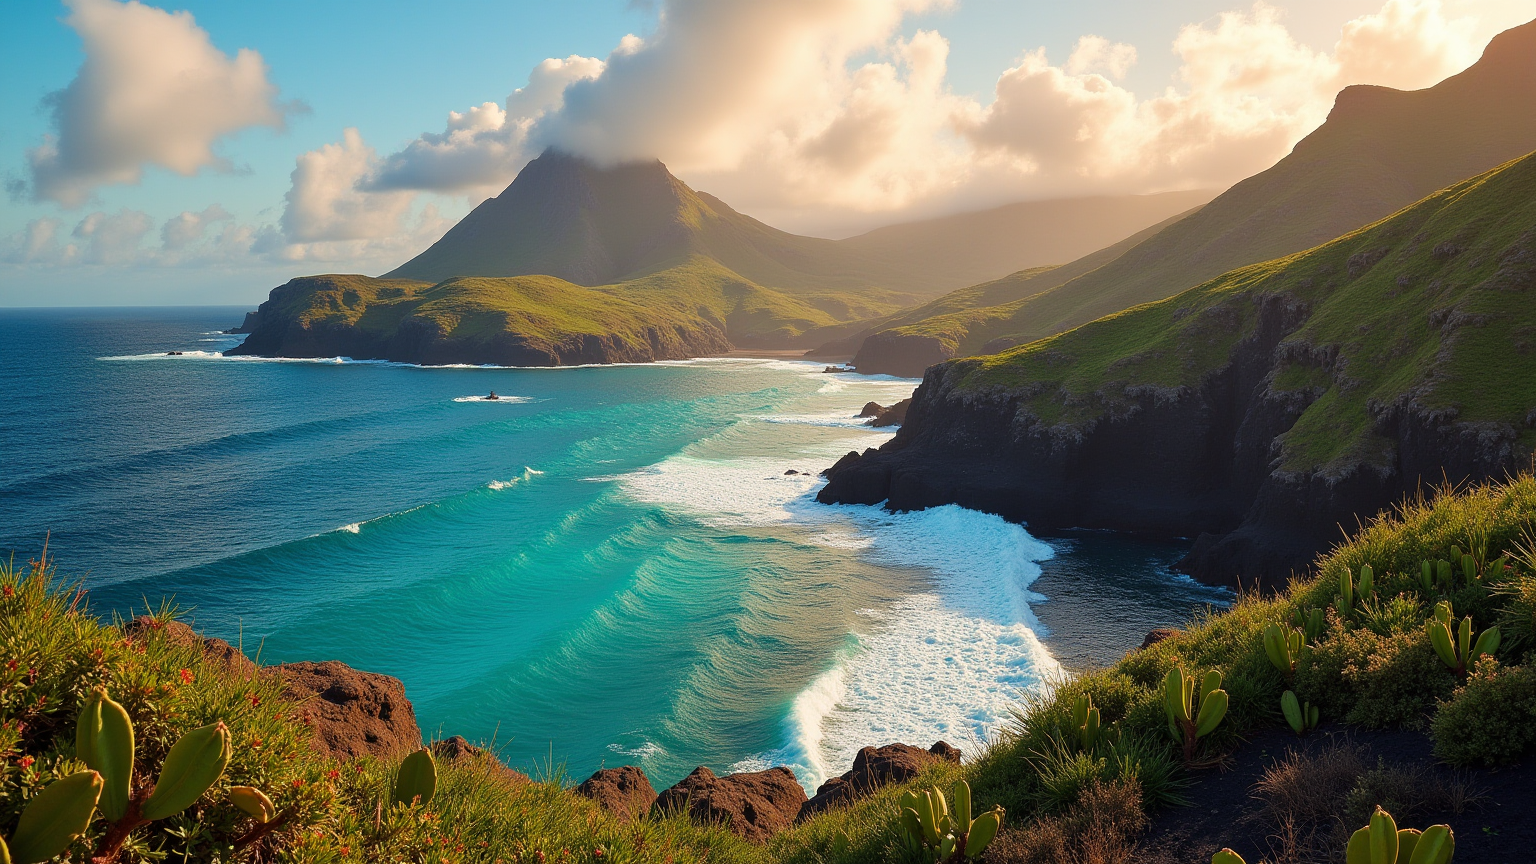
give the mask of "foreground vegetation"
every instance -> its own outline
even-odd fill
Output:
[[[509,778],[489,755],[441,764],[428,804],[396,803],[398,764],[370,758],[336,761],[312,751],[303,707],[285,701],[275,677],[240,673],[151,627],[128,634],[89,615],[83,592],[61,580],[48,560],[0,569],[0,836],[15,837],[21,812],[54,782],[88,770],[76,718],[101,707],[102,692],[120,704],[136,735],[133,770],[141,789],[172,770],[167,758],[174,741],[224,728],[227,765],[190,807],[135,827],[113,861],[454,861],[859,862],[933,859],[936,853],[906,836],[902,810],[918,806],[914,791],[969,781],[969,812],[1006,811],[1003,830],[986,855],[989,861],[1131,860],[1148,813],[1175,807],[1218,761],[1258,730],[1342,722],[1361,728],[1426,728],[1440,758],[1454,765],[1497,767],[1536,750],[1536,480],[1527,474],[1505,483],[1437,492],[1369,525],[1277,596],[1243,596],[1228,610],[1203,614],[1182,631],[1103,670],[1085,673],[1020,706],[1015,723],[967,766],[935,765],[916,781],[816,817],[759,847],[673,814],[621,823],[552,776],[528,785]],[[1340,824],[1365,825],[1375,807],[1441,792],[1416,788],[1414,777],[1358,765],[1345,774],[1337,766],[1360,757],[1341,751],[1310,761],[1295,758],[1273,768],[1265,783],[1316,790],[1342,781]],[[76,862],[113,843],[106,812],[123,807],[103,800],[94,819],[66,853]],[[266,831],[251,804],[256,791],[284,818]],[[1304,707],[1300,723],[1284,709],[1292,699]]]

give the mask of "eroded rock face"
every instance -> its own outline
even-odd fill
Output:
[[[577,793],[594,801],[623,822],[627,822],[649,809],[656,801],[658,796],[643,770],[637,766],[622,766],[615,768],[600,769],[575,789]]]
[[[201,646],[205,658],[238,673],[249,675],[257,672],[257,666],[238,649],[221,639],[201,637],[188,625],[180,621],[163,622],[150,616],[139,616],[123,626],[124,635],[135,640],[148,638],[152,633],[159,632],[170,643],[182,646]]]
[[[802,821],[835,806],[845,805],[870,794],[888,784],[905,782],[916,777],[927,767],[935,762],[960,763],[961,750],[940,740],[927,750],[914,746],[896,743],[880,747],[863,747],[856,756],[851,770],[838,777],[829,779],[818,788],[816,794],[802,805],[796,821]]]
[[[1154,628],[1145,635],[1141,648],[1145,649],[1154,645],[1172,636],[1176,635],[1179,631],[1168,628]]]
[[[300,703],[302,715],[309,719],[314,729],[316,747],[336,757],[349,758],[367,754],[380,757],[394,756],[422,747],[422,740],[411,703],[406,699],[403,682],[390,676],[356,670],[338,661],[286,663],[272,668],[270,673],[281,676],[284,683],[284,697]]]
[[[653,806],[663,812],[678,810],[688,813],[693,822],[704,824],[719,823],[749,842],[763,843],[774,834],[791,826],[806,800],[805,792],[789,768],[777,767],[760,772],[746,772],[719,777],[702,765],[676,785],[662,792]]]

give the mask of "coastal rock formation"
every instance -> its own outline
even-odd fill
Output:
[[[721,824],[737,835],[751,842],[763,843],[774,834],[791,826],[807,798],[803,789],[790,770],[781,766],[758,772],[737,773],[718,778],[709,768],[701,766],[677,784],[661,793],[652,807],[658,812],[683,811],[695,822],[703,824]]]
[[[1004,353],[930,367],[895,438],[878,450],[849,454],[832,467],[818,498],[825,503],[885,504],[898,512],[954,503],[1041,528],[1101,528],[1197,539],[1180,568],[1209,583],[1277,586],[1360,523],[1405,497],[1435,484],[1499,478],[1530,463],[1536,395],[1536,303],[1536,156],[1529,156],[1437,193],[1373,226],[1301,254],[1239,270],[1182,293]]]
[[[650,809],[659,797],[641,767],[627,765],[614,768],[600,769],[576,788],[577,793],[594,801],[622,821],[627,822]]]
[[[224,640],[199,636],[189,625],[179,621],[165,622],[150,616],[138,616],[123,626],[124,635],[131,639],[145,639],[157,632],[170,643],[190,647],[200,647],[206,659],[213,661],[235,672],[248,675],[255,673],[258,667],[239,650]]]
[[[928,766],[936,762],[960,763],[960,750],[940,740],[927,750],[909,745],[897,743],[879,747],[864,747],[857,753],[851,770],[838,777],[829,779],[818,788],[816,794],[802,805],[796,821],[802,821],[835,806],[848,804],[871,793],[888,784],[905,782],[915,778]]]
[[[870,418],[868,425],[876,427],[886,427],[899,425],[904,421],[911,402],[911,398],[900,401],[890,406],[883,406],[875,402],[868,402],[857,416],[859,418]]]
[[[270,669],[270,673],[280,676],[284,683],[284,697],[303,704],[303,715],[313,726],[317,748],[340,759],[366,755],[389,757],[422,747],[422,738],[411,703],[406,698],[403,684],[398,678],[356,670],[338,661],[284,663]]]

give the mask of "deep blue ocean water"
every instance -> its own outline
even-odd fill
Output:
[[[201,630],[236,642],[266,663],[327,658],[402,678],[425,733],[492,742],[514,767],[554,764],[576,780],[603,764],[640,763],[661,789],[701,763],[719,770],[788,763],[808,786],[845,769],[858,747],[898,740],[926,744],[938,737],[974,749],[1022,694],[1074,669],[1115,659],[1152,627],[1173,624],[1224,595],[1169,572],[1183,547],[1083,531],[1043,541],[997,518],[950,506],[913,514],[815,504],[816,474],[843,453],[889,440],[852,417],[866,401],[893,402],[910,394],[915,380],[822,373],[819,363],[744,359],[569,369],[420,368],[393,364],[220,358],[243,308],[0,310],[0,551],[34,558],[45,540],[64,572],[85,582],[97,615],[125,614],[172,597]]]

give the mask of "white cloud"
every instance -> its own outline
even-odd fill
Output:
[[[284,234],[292,242],[339,241],[373,239],[395,233],[413,198],[410,192],[367,192],[358,188],[359,182],[377,168],[379,160],[375,151],[364,142],[356,128],[346,128],[341,141],[304,153],[297,158],[281,222]]]
[[[899,28],[908,16],[948,4],[939,0],[671,0],[661,6],[656,32],[644,41],[629,36],[604,61],[579,57],[544,61],[504,107],[491,103],[450,115],[445,132],[426,134],[386,159],[363,187],[493,194],[542,148],[553,146],[606,162],[657,157],[690,182],[752,212],[798,228],[826,213],[866,214],[976,206],[1027,197],[1225,186],[1269,166],[1325,117],[1339,88],[1357,82],[1415,89],[1433,83],[1477,59],[1471,18],[1449,19],[1438,0],[1386,0],[1379,12],[1347,22],[1333,51],[1314,51],[1291,36],[1279,10],[1262,2],[1183,29],[1171,47],[1181,62],[1173,86],[1142,98],[1120,84],[1137,59],[1137,47],[1090,35],[1082,37],[1065,63],[1055,66],[1042,49],[1027,52],[1000,76],[990,104],[954,95],[946,84],[947,40],[928,30],[903,39]]]
[[[208,228],[217,223],[232,221],[234,217],[218,204],[214,204],[197,213],[186,211],[166,221],[161,228],[162,245],[167,250],[174,251],[181,250],[203,239]]]
[[[80,253],[82,262],[89,264],[122,265],[133,263],[139,257],[142,240],[153,229],[153,221],[147,213],[124,208],[114,215],[98,212],[90,214],[80,221],[71,234],[85,245]]]
[[[1122,80],[1137,60],[1137,52],[1135,47],[1127,44],[1115,43],[1097,35],[1087,35],[1080,38],[1064,69],[1070,74],[1077,75],[1096,72],[1102,73],[1115,80]]]
[[[1145,100],[1090,70],[1097,65],[1113,73],[1110,48],[1084,41],[1064,67],[1051,66],[1043,51],[1034,51],[1000,77],[993,103],[959,123],[962,132],[992,164],[1012,170],[1014,186],[1068,190],[1099,184],[1135,191],[1182,186],[1225,185],[1268,167],[1325,118],[1337,92],[1349,84],[1370,83],[1413,90],[1431,84],[1475,61],[1478,47],[1472,40],[1472,21],[1446,19],[1437,0],[1387,0],[1380,12],[1347,22],[1333,52],[1314,51],[1298,42],[1284,26],[1281,11],[1260,1],[1247,12],[1225,12],[1211,25],[1189,25],[1182,30],[1172,45],[1181,62],[1177,87]]]
[[[599,59],[573,55],[564,59],[546,59],[530,73],[528,84],[507,97],[505,109],[491,101],[460,112],[450,112],[444,133],[426,133],[386,160],[363,185],[372,190],[408,189],[447,192],[495,192],[511,180],[529,158],[524,149],[529,129],[538,118],[562,105],[563,92],[570,83],[599,76],[606,65]],[[622,44],[619,50],[638,50],[638,40]]]
[[[82,39],[86,60],[68,87],[47,97],[57,131],[27,153],[33,199],[75,207],[87,202],[98,186],[138,182],[146,165],[157,165],[187,176],[206,166],[225,171],[230,166],[212,150],[219,139],[249,126],[283,127],[285,114],[296,107],[279,104],[260,54],[243,48],[232,59],[217,49],[188,12],[171,13],[136,2],[119,3],[114,0],[67,0],[72,12],[66,20]]]

